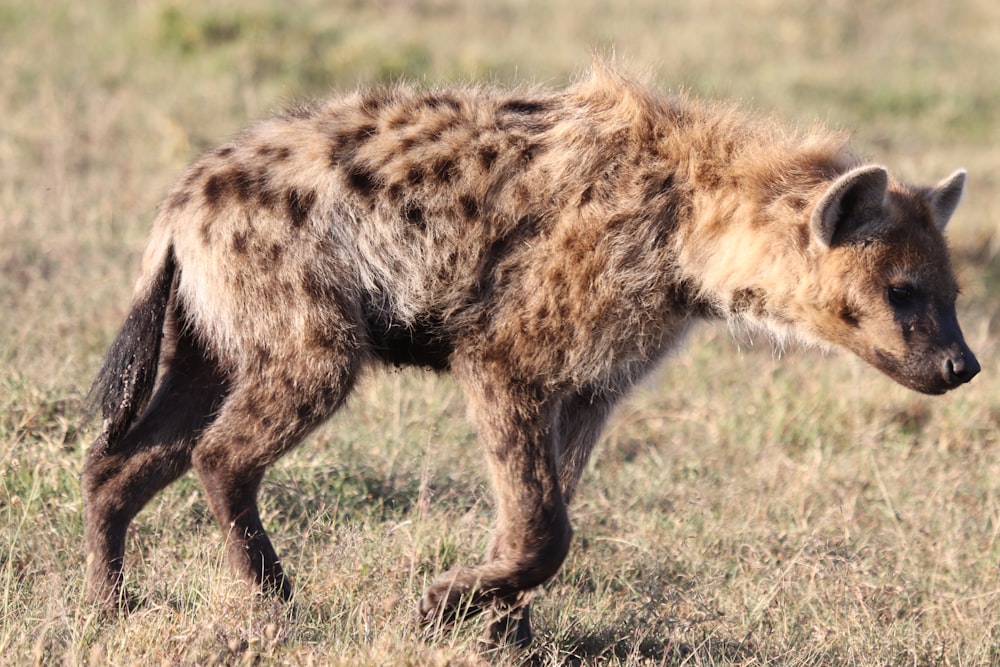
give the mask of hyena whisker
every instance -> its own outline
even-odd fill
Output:
[[[431,627],[486,610],[490,641],[524,646],[532,638],[528,609],[531,591],[557,573],[573,541],[568,506],[604,425],[618,401],[680,343],[695,320],[723,320],[736,335],[766,331],[782,354],[791,340],[849,351],[913,390],[941,394],[973,379],[980,367],[964,341],[955,314],[957,287],[943,233],[965,186],[962,170],[928,188],[914,189],[851,153],[845,135],[820,128],[797,131],[730,106],[662,94],[600,62],[590,76],[562,90],[471,88],[432,90],[404,86],[359,92],[264,120],[195,162],[166,199],[154,223],[129,313],[91,390],[104,422],[83,470],[89,596],[103,604],[128,599],[122,586],[127,527],[154,494],[194,467],[227,541],[226,551],[235,571],[259,589],[289,599],[293,588],[258,516],[257,493],[266,469],[345,403],[362,371],[373,364],[414,365],[452,374],[463,388],[496,493],[496,527],[483,562],[444,573],[429,585],[418,607],[419,618]]]

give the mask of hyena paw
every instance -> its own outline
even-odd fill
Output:
[[[437,629],[449,626],[458,620],[479,613],[481,609],[473,598],[479,579],[469,570],[459,569],[443,573],[427,588],[418,604],[418,620],[432,633]]]

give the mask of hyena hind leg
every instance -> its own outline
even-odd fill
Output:
[[[289,600],[292,595],[291,582],[285,574],[278,556],[262,524],[257,503],[258,488],[267,468],[283,454],[299,444],[310,431],[340,406],[349,394],[359,371],[360,361],[358,354],[336,354],[330,350],[311,349],[307,351],[297,350],[282,362],[276,359],[239,375],[217,418],[207,430],[193,452],[193,464],[205,488],[210,506],[224,533],[230,563],[239,575],[261,591]]]
[[[87,597],[93,602],[131,607],[137,603],[125,593],[123,586],[123,562],[127,529],[133,518],[156,494],[190,468],[192,450],[199,434],[210,422],[227,389],[225,377],[192,336],[183,332],[177,335],[172,351],[166,354],[165,371],[156,392],[139,420],[119,443],[108,443],[104,434],[91,447],[83,472],[83,490],[85,502],[85,542],[87,557]]]

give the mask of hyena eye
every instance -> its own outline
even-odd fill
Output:
[[[888,289],[888,298],[890,303],[895,306],[905,306],[911,304],[914,298],[915,292],[914,287],[907,285],[900,286],[890,286]]]

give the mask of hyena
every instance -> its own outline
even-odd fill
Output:
[[[97,602],[131,604],[122,587],[126,527],[153,495],[194,466],[224,534],[232,566],[255,587],[290,598],[290,582],[260,520],[256,496],[266,469],[345,402],[363,369],[379,362],[449,371],[462,387],[485,453],[495,493],[496,526],[483,561],[440,574],[419,600],[418,617],[432,626],[478,610],[490,612],[489,633],[496,642],[523,645],[530,639],[530,592],[558,572],[570,546],[572,530],[567,508],[592,449],[614,405],[676,345],[694,321],[715,318],[854,353],[904,386],[937,395],[969,381],[981,368],[964,341],[956,317],[957,286],[942,232],[959,202],[966,176],[961,169],[932,187],[909,186],[852,154],[844,134],[823,129],[793,130],[733,106],[662,95],[609,66],[597,64],[592,74],[562,90],[418,89],[401,86],[355,93],[264,120],[196,161],[162,204],[143,258],[129,313],[94,383],[91,396],[104,421],[84,469],[88,594]]]

